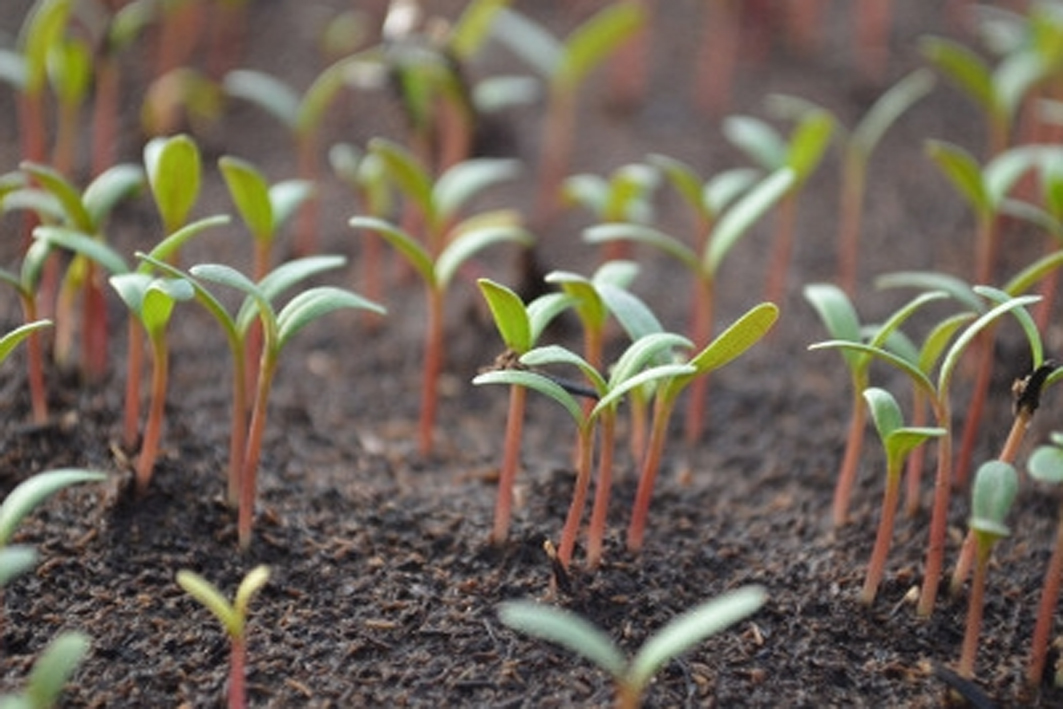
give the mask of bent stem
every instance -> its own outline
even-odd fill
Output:
[[[591,473],[591,465],[593,453],[593,439],[594,427],[592,422],[579,426],[577,476],[572,500],[563,530],[558,551],[558,559],[567,571],[570,565],[579,529],[583,510],[585,505]]]
[[[498,483],[499,487],[491,541],[496,544],[504,542],[508,535],[512,512],[513,489],[519,464],[519,458],[527,389],[521,385],[510,385],[510,396],[505,434],[503,460]]]
[[[631,520],[628,528],[627,547],[633,553],[637,553],[641,550],[651,497],[662,457],[667,435],[668,424],[675,401],[662,396],[656,396],[648,449],[641,471]]]

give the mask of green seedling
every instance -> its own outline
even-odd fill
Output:
[[[1038,296],[1023,296],[1008,299],[988,310],[968,325],[954,340],[943,357],[935,380],[915,362],[881,347],[848,340],[834,340],[813,344],[810,349],[833,348],[868,354],[893,366],[906,374],[917,388],[921,390],[933,412],[936,426],[944,429],[945,433],[938,438],[938,457],[934,488],[934,496],[925,567],[925,576],[917,606],[918,615],[926,617],[932,613],[936,600],[944,559],[949,501],[952,484],[952,467],[951,384],[960,357],[978,334],[1008,312],[1017,314],[1021,323],[1029,319],[1024,307],[1038,301]],[[998,292],[979,286],[975,291],[992,299]],[[950,335],[956,330],[949,328],[944,331]]]
[[[519,215],[509,210],[494,210],[459,219],[458,212],[465,202],[489,185],[516,176],[517,163],[510,160],[476,159],[455,165],[433,182],[424,167],[407,151],[392,143],[378,139],[371,142],[370,151],[380,157],[390,178],[416,208],[423,220],[424,238],[380,218],[356,215],[349,220],[351,227],[377,233],[408,261],[424,284],[427,316],[424,350],[424,374],[422,382],[421,413],[418,438],[420,453],[427,454],[431,451],[436,410],[438,381],[444,362],[444,322],[446,293],[461,266],[490,246],[501,243],[531,245],[532,239],[522,226]]]
[[[249,364],[247,340],[256,322],[253,310],[248,308],[234,315],[227,310],[209,290],[193,277],[151,256],[138,253],[137,257],[162,272],[174,278],[187,278],[193,289],[196,301],[213,317],[225,334],[233,365],[233,379],[227,493],[228,504],[234,509],[239,507],[241,478],[248,433],[248,412],[251,404],[247,392],[253,390],[256,379],[248,376]],[[286,262],[269,273],[259,282],[259,287],[271,298],[315,275],[344,266],[345,259],[338,256],[318,256]]]
[[[134,316],[138,318],[146,333],[151,347],[153,370],[151,386],[151,400],[140,451],[136,466],[136,484],[138,495],[146,492],[152,476],[161,438],[165,401],[169,375],[169,349],[166,333],[173,309],[179,301],[188,301],[194,296],[190,283],[182,279],[156,278],[144,273],[127,273],[110,277],[110,283]]]
[[[904,322],[926,303],[945,297],[944,292],[930,292],[919,296],[900,308],[880,326],[866,326],[861,323],[854,307],[845,292],[839,287],[832,284],[811,284],[804,288],[805,298],[816,311],[833,340],[860,343],[866,342],[876,348],[885,347]],[[864,394],[870,383],[870,372],[873,356],[863,352],[842,350],[843,360],[850,373],[851,412],[846,444],[838,474],[832,504],[832,519],[835,526],[840,526],[847,521],[852,490],[856,482],[865,434],[868,410],[865,405]]]
[[[655,392],[653,417],[647,452],[644,457],[627,537],[627,548],[636,553],[641,549],[653,489],[663,455],[670,417],[679,396],[685,388],[699,377],[723,366],[738,357],[767,334],[778,318],[779,310],[773,303],[761,303],[748,311],[689,359],[688,364],[693,368],[692,372],[676,376],[662,383]]]
[[[221,624],[230,640],[230,668],[227,706],[231,709],[242,709],[246,707],[247,626],[250,601],[268,582],[270,571],[268,566],[260,565],[248,573],[239,584],[233,602],[229,602],[215,586],[200,575],[188,570],[179,570],[176,579],[181,588],[210,611]]]
[[[62,633],[51,641],[34,663],[27,681],[25,689],[16,694],[7,694],[0,696],[0,709],[52,709],[58,706],[63,688],[69,683],[82,660],[91,647],[91,639],[81,632],[69,631]]]
[[[695,373],[694,366],[669,362],[657,363],[667,352],[676,347],[689,347],[690,342],[678,335],[663,333],[653,333],[633,342],[613,367],[607,380],[596,367],[575,353],[556,345],[535,348],[524,354],[519,361],[525,367],[539,367],[562,364],[575,366],[589,382],[594,403],[591,408],[582,407],[571,392],[556,380],[546,375],[524,369],[502,369],[481,374],[473,380],[473,384],[502,384],[521,386],[532,389],[553,399],[562,405],[572,417],[577,427],[578,438],[576,485],[556,556],[564,568],[569,568],[577,538],[591,478],[594,433],[600,420],[603,424],[603,446],[600,458],[600,474],[588,544],[588,564],[595,567],[600,559],[610,487],[613,437],[616,407],[625,395],[643,386]]]
[[[158,76],[144,90],[140,110],[140,129],[145,136],[156,137],[170,136],[185,131],[195,134],[205,134],[220,116],[224,107],[224,95],[220,86],[196,69],[182,66]]]
[[[315,185],[320,177],[319,139],[320,128],[330,106],[340,91],[348,84],[355,69],[365,59],[360,55],[353,55],[334,62],[319,73],[302,95],[270,74],[249,69],[237,69],[226,74],[223,83],[227,94],[253,103],[277,120],[289,131],[295,147],[297,162],[297,177]],[[296,251],[302,255],[312,254],[317,248],[318,213],[316,200],[307,200],[301,206],[296,217]]]
[[[1061,506],[1058,518],[1056,536],[1050,560],[1045,573],[1027,667],[1026,680],[1029,687],[1037,687],[1042,683],[1049,644],[1063,573],[1063,506]],[[1063,433],[1052,433],[1049,443],[1038,447],[1027,461],[1027,469],[1031,476],[1044,483],[1055,485],[1063,484]],[[1055,679],[1056,686],[1063,686],[1063,677],[1057,672]]]
[[[137,194],[144,185],[144,175],[136,165],[120,164],[109,168],[92,180],[84,190],[80,190],[54,168],[37,163],[23,162],[19,168],[40,187],[30,187],[25,190],[41,190],[51,197],[53,205],[39,211],[41,221],[75,231],[103,244],[107,242],[106,224],[110,215],[121,202]],[[98,381],[104,376],[108,362],[109,348],[108,321],[102,279],[96,264],[91,258],[81,254],[75,254],[62,280],[55,309],[57,328],[54,347],[56,361],[63,367],[69,367],[72,359],[77,318],[74,313],[77,296],[80,291],[82,305],[80,368],[83,378],[89,381]],[[56,218],[52,211],[56,206],[62,217]],[[53,264],[44,263],[45,270]]]
[[[561,293],[549,293],[538,297],[526,305],[517,294],[505,286],[482,277],[477,281],[506,349],[495,366],[502,368],[515,365],[513,361],[532,349],[546,326],[570,304],[569,296]],[[519,466],[520,450],[527,388],[514,383],[510,388],[510,394],[498,487],[491,541],[497,544],[504,542],[508,535],[511,517],[513,488]]]
[[[607,634],[584,618],[570,611],[530,601],[509,601],[500,605],[498,611],[502,623],[522,633],[558,644],[595,664],[612,677],[616,688],[616,708],[621,709],[637,709],[654,675],[666,664],[705,639],[743,620],[761,608],[767,600],[767,592],[760,586],[745,586],[705,602],[671,620],[648,639],[630,661]]]
[[[190,272],[193,277],[233,288],[245,295],[245,303],[237,317],[238,324],[258,317],[263,331],[263,346],[254,400],[240,478],[240,496],[238,520],[238,534],[240,547],[245,550],[250,544],[257,490],[257,477],[268,410],[268,400],[283,349],[297,333],[312,322],[333,311],[344,309],[372,309],[383,314],[383,308],[353,292],[339,288],[326,286],[310,288],[292,297],[279,312],[271,305],[276,294],[266,287],[265,279],[257,284],[231,267],[219,264],[206,264],[193,267]]]
[[[543,219],[551,217],[557,209],[561,183],[565,174],[576,136],[576,109],[580,88],[590,74],[623,44],[631,40],[645,22],[645,10],[640,3],[627,1],[610,4],[586,20],[563,40],[557,39],[546,30],[523,15],[507,9],[500,10],[495,19],[494,34],[539,73],[548,86],[548,104],[543,128],[540,155],[536,214]]]
[[[143,153],[143,160],[151,192],[162,221],[164,233],[172,234],[187,224],[189,216],[199,197],[202,174],[200,150],[194,140],[184,133],[175,136],[154,138],[146,144]]]
[[[34,242],[24,254],[18,274],[4,269],[0,269],[0,281],[7,283],[17,290],[22,309],[24,324],[38,323],[38,303],[37,292],[44,263],[48,256],[49,248],[46,243]],[[48,404],[44,376],[43,349],[41,339],[38,335],[30,333],[27,342],[28,355],[27,361],[32,417],[33,423],[42,424],[48,420]]]
[[[71,174],[75,167],[82,108],[90,88],[93,71],[91,51],[86,41],[77,37],[64,37],[49,49],[47,60],[49,78],[56,101],[55,140],[52,155],[52,164],[61,174]]]
[[[860,597],[862,603],[869,606],[873,603],[882,578],[892,539],[895,516],[899,501],[904,462],[911,450],[924,444],[928,439],[942,436],[946,432],[941,428],[904,426],[901,410],[893,396],[883,389],[872,387],[863,390],[863,396],[869,408],[886,456],[886,482],[878,531]]]
[[[835,120],[828,112],[814,108],[799,111],[793,117],[795,125],[787,140],[766,122],[749,116],[732,116],[723,121],[724,136],[762,169],[774,174],[786,167],[793,171],[793,182],[786,194],[780,199],[774,237],[774,242],[764,299],[776,303],[782,302],[793,245],[799,194],[820,163],[831,141],[835,128]]]
[[[652,198],[659,182],[659,172],[644,164],[629,164],[620,167],[607,177],[586,173],[577,174],[566,178],[562,186],[562,192],[566,202],[580,206],[589,211],[598,222],[609,223],[613,222],[647,224],[653,220],[653,209]],[[630,248],[623,248],[624,241],[611,241],[606,243],[602,261],[630,258]]]
[[[1018,476],[1012,464],[997,460],[985,463],[977,470],[972,491],[972,513],[968,524],[976,539],[976,560],[970,598],[961,658],[958,669],[960,675],[968,679],[973,677],[983,615],[985,587],[992,550],[997,542],[1011,533],[1004,521],[1013,503],[1018,490]]]
[[[693,308],[688,334],[697,347],[703,347],[709,343],[714,325],[716,279],[725,257],[760,218],[786,195],[794,184],[795,173],[788,168],[783,168],[755,185],[756,173],[749,170],[728,170],[703,183],[693,168],[677,160],[663,156],[654,156],[650,159],[666,176],[690,208],[695,218],[696,244],[693,249],[681,240],[651,227],[630,223],[601,224],[585,231],[583,236],[590,244],[616,240],[629,240],[652,247],[674,258],[691,273],[695,283]],[[686,442],[691,446],[702,433],[708,379],[702,376],[692,386],[686,425]]]

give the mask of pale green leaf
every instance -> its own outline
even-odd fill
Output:
[[[533,637],[555,643],[588,660],[618,680],[624,679],[627,673],[627,664],[626,660],[609,636],[581,616],[566,610],[528,601],[506,601],[498,607],[499,618],[507,626]]]
[[[232,638],[240,638],[243,634],[243,620],[232,605],[212,583],[193,571],[183,569],[177,572],[176,579],[181,588],[212,613],[222,625],[228,635]]]
[[[0,362],[4,361],[18,344],[37,331],[52,326],[51,320],[37,320],[17,327],[13,330],[0,337]],[[2,544],[2,535],[0,535],[0,544]]]
[[[61,490],[76,484],[101,481],[107,478],[104,473],[82,469],[64,468],[37,473],[18,484],[6,497],[0,507],[0,546],[6,546],[11,540],[21,520],[49,497]]]
[[[500,384],[522,386],[547,396],[562,405],[579,427],[584,426],[584,417],[582,408],[575,398],[554,381],[539,373],[525,370],[507,369],[486,372],[478,375],[472,381],[473,385]]]
[[[456,215],[468,200],[476,196],[488,187],[518,177],[521,169],[520,162],[512,159],[490,158],[476,158],[459,163],[451,167],[440,176],[432,189],[432,200],[439,218],[445,220]]]
[[[383,307],[351,291],[335,287],[324,286],[309,289],[296,295],[279,313],[277,317],[279,339],[278,346],[282,347],[298,332],[307,325],[329,313],[342,309],[355,309],[368,310],[382,315],[386,312]]]
[[[520,297],[510,289],[487,278],[480,278],[477,282],[492,314],[495,324],[506,347],[520,355],[528,351],[533,345],[533,341],[530,320],[526,307]]]
[[[245,100],[255,104],[275,118],[291,131],[296,129],[300,105],[300,96],[285,83],[265,72],[243,69],[228,72],[223,81],[224,90],[231,96]]]
[[[403,230],[384,220],[373,217],[355,216],[348,221],[349,225],[357,229],[373,231],[381,236],[406,258],[429,287],[436,288],[438,282],[435,266],[431,256],[415,238]]]
[[[716,274],[724,258],[738,241],[759,219],[785,196],[796,181],[796,174],[790,168],[783,168],[773,173],[747,192],[721,217],[712,231],[709,244],[703,257],[704,268],[710,273]]]
[[[32,708],[41,709],[57,706],[64,687],[71,679],[91,645],[90,638],[82,632],[66,631],[52,640],[35,662],[27,681],[26,696]]]

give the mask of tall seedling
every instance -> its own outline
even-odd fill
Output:
[[[35,241],[25,253],[18,274],[4,269],[0,269],[0,280],[12,286],[17,291],[22,309],[24,324],[38,323],[37,292],[42,268],[49,251],[48,244]],[[28,335],[27,375],[30,392],[32,419],[36,424],[46,423],[48,416],[48,404],[44,376],[44,356],[41,338],[31,331]]]

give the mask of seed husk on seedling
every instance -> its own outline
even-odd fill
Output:
[[[558,644],[595,664],[611,676],[615,684],[617,709],[637,709],[653,677],[663,666],[700,642],[755,613],[767,600],[767,592],[760,586],[745,586],[705,602],[674,618],[648,638],[632,658],[628,659],[607,634],[584,618],[570,611],[531,601],[509,601],[499,605],[498,614],[502,623],[522,633]]]
[[[251,570],[243,579],[237,589],[234,600],[231,604],[214,585],[201,576],[189,570],[179,570],[176,577],[177,584],[211,612],[221,624],[230,640],[230,667],[227,705],[229,709],[244,709],[246,705],[247,624],[250,600],[268,581],[271,572],[268,566],[260,565]]]

